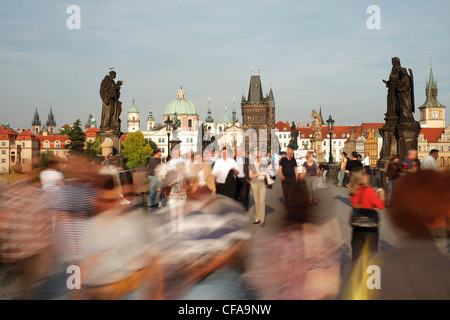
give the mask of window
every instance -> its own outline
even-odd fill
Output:
[[[22,142],[22,147],[25,147],[25,142]]]
[[[6,142],[1,142],[1,146],[6,146]]]
[[[60,148],[61,146],[60,145],[60,141],[56,141],[55,144],[55,148]]]
[[[6,154],[6,150],[2,150],[1,153],[2,155]]]
[[[44,144],[44,148],[49,148],[50,146],[50,142],[49,141],[45,141]]]
[[[6,163],[6,159],[4,158],[2,158],[1,161],[1,163]]]
[[[188,119],[188,127],[191,128],[192,128],[192,119]]]
[[[2,167],[1,170],[2,172],[6,172],[6,168],[4,167]]]

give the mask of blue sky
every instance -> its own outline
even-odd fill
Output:
[[[29,128],[36,106],[44,123],[52,107],[58,127],[79,119],[84,123],[92,112],[100,123],[101,103],[98,91],[100,83],[111,67],[115,67],[117,78],[125,81],[121,91],[122,111],[122,131],[126,131],[126,115],[134,100],[140,112],[141,129],[145,129],[145,121],[151,103],[156,121],[160,123],[167,104],[174,99],[180,86],[186,90],[187,96],[196,106],[201,120],[205,120],[210,97],[213,118],[218,121],[227,105],[230,114],[235,97],[239,120],[242,91],[247,94],[252,66],[254,75],[260,72],[264,94],[269,91],[271,82],[276,104],[276,121],[306,120],[311,118],[311,111],[321,104],[324,118],[331,114],[338,125],[359,124],[363,122],[384,122],[387,90],[381,80],[389,78],[392,56],[400,57],[402,65],[414,71],[416,109],[425,102],[425,84],[429,75],[431,58],[439,92],[439,101],[446,106],[450,103],[450,42],[450,2],[446,0],[419,1],[413,0],[382,1],[350,0],[291,1],[275,0],[231,0],[97,1],[76,0],[72,1],[2,0],[0,4],[0,67],[0,123],[4,124],[7,118],[13,128]],[[79,5],[81,12],[81,30],[69,30],[66,25],[68,5]],[[381,30],[369,30],[365,24],[370,15],[366,11],[371,4],[381,8]]]

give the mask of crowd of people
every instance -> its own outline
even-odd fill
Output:
[[[272,187],[278,168],[278,161],[268,153],[253,149],[250,154],[246,153],[239,147],[232,149],[223,146],[220,153],[216,155],[216,149],[206,150],[203,154],[192,152],[188,155],[181,155],[178,149],[173,149],[170,160],[165,163],[161,162],[159,150],[149,160],[147,165],[149,186],[149,195],[148,206],[156,208],[162,208],[167,206],[171,209],[173,220],[179,220],[186,199],[197,198],[205,195],[210,196],[221,195],[232,199],[240,203],[244,211],[248,212],[250,204],[250,198],[253,194],[255,210],[255,217],[254,224],[258,224],[263,227],[265,222],[266,191]]]
[[[182,156],[177,148],[172,149],[170,161],[162,163],[160,151],[156,150],[145,168],[148,196],[145,205],[137,194],[131,173],[118,167],[114,156],[108,155],[103,163],[95,164],[80,156],[71,155],[66,161],[50,160],[45,168],[37,168],[0,191],[0,263],[10,266],[9,272],[21,274],[21,298],[28,299],[38,296],[39,285],[55,271],[65,275],[68,266],[79,266],[81,289],[69,292],[72,299],[205,299],[213,297],[228,299],[246,299],[250,295],[228,296],[222,289],[232,282],[241,284],[240,294],[253,289],[257,299],[355,299],[354,288],[349,288],[347,279],[341,276],[341,258],[344,253],[344,244],[336,217],[323,224],[312,222],[311,211],[318,207],[318,186],[330,169],[327,165],[317,163],[312,152],[306,153],[306,161],[300,165],[294,157],[294,146],[290,145],[279,160],[262,150],[254,149],[248,154],[238,147],[234,149],[223,147],[217,155],[214,149]],[[355,151],[349,160],[343,152],[343,159],[338,169],[338,184],[347,187],[352,210],[350,225],[352,231],[350,240],[352,267],[360,262],[362,257],[369,257],[379,265],[389,266],[382,291],[378,291],[377,299],[450,297],[450,281],[446,275],[433,277],[420,275],[422,285],[414,285],[398,275],[406,263],[415,263],[414,274],[435,265],[444,270],[450,263],[442,253],[449,253],[448,223],[450,216],[449,175],[435,170],[432,160],[438,157],[435,149],[419,164],[416,150],[410,150],[405,160],[393,155],[386,171],[387,191],[371,187],[368,155],[359,159]],[[278,177],[281,183],[285,208],[281,227],[254,242],[250,241],[254,230],[249,220],[263,228],[266,224],[266,196]],[[390,215],[395,226],[407,234],[406,247],[396,248],[395,253],[378,252],[380,229],[377,210],[383,210]],[[164,221],[159,225],[148,225],[148,213]],[[408,287],[410,292],[406,295],[392,284]],[[426,264],[420,257],[431,261]]]

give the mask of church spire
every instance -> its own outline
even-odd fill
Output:
[[[41,123],[37,109],[37,106],[35,112],[34,117],[32,122],[32,126],[41,126]]]
[[[432,63],[430,66],[430,72],[429,79],[427,82],[425,90],[426,96],[427,97],[426,102],[421,106],[424,107],[442,107],[442,104],[438,101],[437,96],[438,95],[437,90],[438,92],[437,86],[437,82],[435,81],[433,72],[432,67]]]

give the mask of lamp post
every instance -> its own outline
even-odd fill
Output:
[[[168,146],[167,159],[169,159],[170,155],[170,135],[172,128],[172,122],[169,116],[168,116],[165,122],[164,122],[166,126],[166,129],[168,137]]]
[[[332,148],[332,131],[334,126],[334,122],[336,122],[332,119],[331,115],[329,115],[329,119],[326,121],[327,123],[328,128],[330,137],[330,151],[329,160],[329,164],[331,164],[333,163]]]

